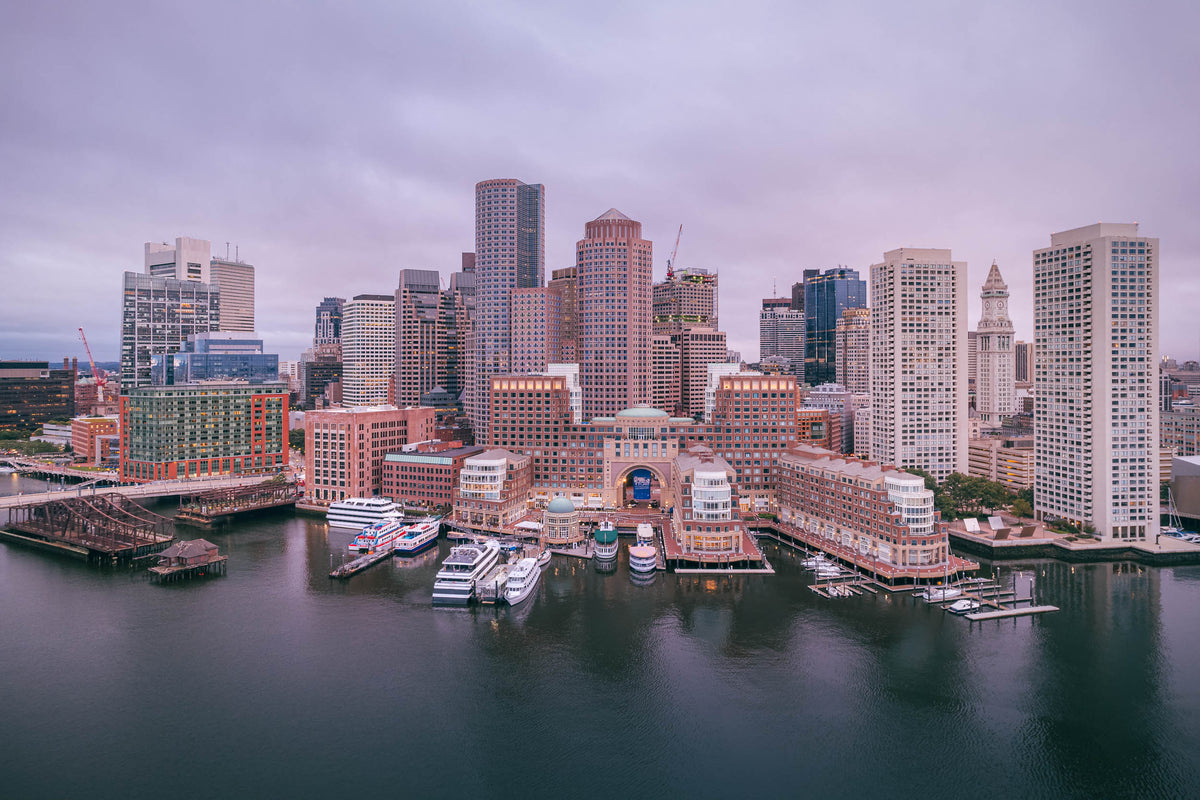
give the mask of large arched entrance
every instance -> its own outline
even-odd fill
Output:
[[[634,465],[622,472],[617,481],[617,497],[620,508],[631,509],[651,509],[658,510],[663,507],[664,498],[670,495],[665,492],[665,478],[658,469],[645,465]]]

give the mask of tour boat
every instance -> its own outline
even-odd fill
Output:
[[[960,588],[953,586],[931,586],[917,596],[919,596],[929,602],[939,602],[952,599],[960,596],[963,592]]]
[[[402,518],[397,513],[386,517],[382,520],[366,527],[358,535],[350,545],[349,549],[362,552],[386,550],[390,551],[398,538],[406,527]]]
[[[441,524],[441,517],[430,517],[422,521],[406,526],[394,543],[393,555],[410,556],[415,555],[436,544]]]
[[[494,540],[487,540],[481,543],[473,543],[454,546],[436,576],[432,597],[434,604],[467,605],[474,594],[476,581],[483,577],[499,560],[501,546]]]
[[[327,522],[331,527],[362,528],[373,524],[382,520],[386,514],[399,512],[399,505],[383,498],[375,497],[373,498],[350,498],[332,503],[327,512]]]
[[[652,526],[648,523],[639,523],[637,527],[636,536],[638,546],[639,545],[653,546],[654,533]]]
[[[605,560],[615,559],[619,553],[618,533],[614,525],[606,519],[597,529],[594,535],[595,546],[594,555],[596,559]]]
[[[505,597],[510,605],[515,606],[527,599],[532,593],[536,586],[540,577],[541,571],[534,558],[522,558],[508,575],[508,579],[505,589]]]
[[[979,609],[980,603],[975,600],[965,598],[956,601],[947,607],[947,610],[956,614],[965,614]]]
[[[654,572],[657,567],[657,553],[653,547],[646,545],[635,545],[629,547],[629,562],[630,568],[633,572],[644,573]]]

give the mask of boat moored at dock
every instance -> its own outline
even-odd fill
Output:
[[[644,574],[654,572],[657,568],[657,553],[653,547],[648,545],[634,545],[629,548],[629,564],[631,571]]]
[[[396,538],[393,545],[393,554],[400,556],[410,556],[415,555],[435,545],[439,534],[442,517],[431,517],[420,522],[406,526]]]
[[[648,523],[643,522],[638,524],[636,531],[637,544],[640,546],[653,546],[654,534],[653,527]]]
[[[535,558],[524,558],[519,561],[508,575],[508,579],[505,591],[505,598],[509,604],[515,606],[528,599],[536,587],[540,577],[541,571]]]
[[[594,555],[597,560],[616,560],[619,551],[618,532],[614,525],[610,521],[604,520],[594,533]]]
[[[362,528],[382,521],[387,514],[399,514],[400,507],[395,503],[380,497],[372,498],[350,498],[335,502],[329,508],[326,515],[328,524],[332,527],[351,528]]]
[[[476,582],[485,575],[499,560],[501,546],[494,540],[487,540],[481,543],[473,543],[454,546],[436,576],[432,597],[433,604],[462,605],[468,604],[474,595]]]
[[[392,514],[380,521],[366,527],[362,531],[349,546],[350,550],[360,552],[379,551],[385,551],[390,553],[395,542],[402,533],[406,527],[399,515]]]

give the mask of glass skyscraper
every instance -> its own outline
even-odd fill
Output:
[[[804,271],[804,310],[806,326],[804,381],[814,386],[836,381],[836,330],[843,311],[849,308],[864,308],[867,304],[866,280],[860,279],[858,270],[842,267],[825,270],[809,269]]]

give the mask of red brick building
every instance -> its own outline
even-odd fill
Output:
[[[351,497],[373,497],[381,494],[384,456],[399,451],[403,445],[432,439],[435,425],[435,410],[431,408],[400,408],[385,405],[312,410],[305,413],[305,503],[324,505]]]
[[[474,529],[496,531],[511,527],[528,511],[530,490],[532,483],[532,462],[530,457],[500,449],[492,449],[467,458],[460,471],[458,487],[454,490],[453,519],[461,525]]]
[[[458,441],[425,443],[384,455],[381,495],[403,505],[431,507],[451,505],[463,463],[468,458],[483,452],[485,448],[478,446],[464,446]]]

